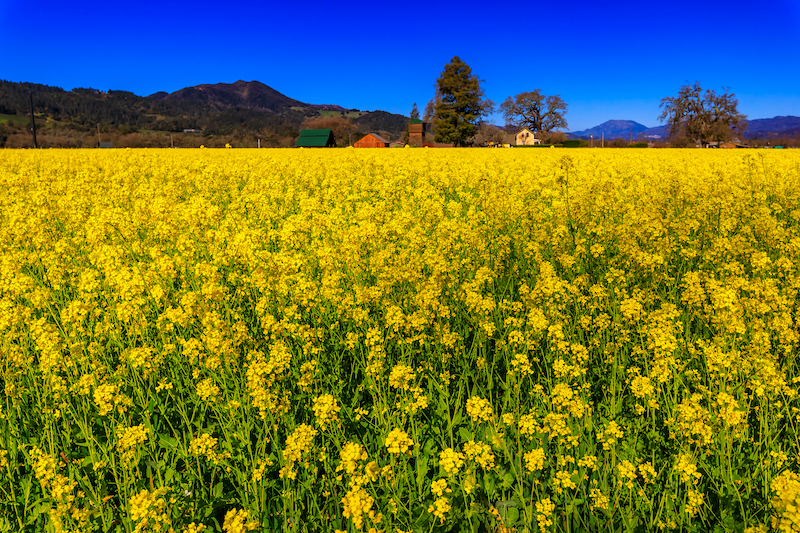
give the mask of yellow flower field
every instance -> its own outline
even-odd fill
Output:
[[[800,153],[788,151],[624,150],[204,150],[2,151],[0,160],[0,531],[160,532],[329,531],[367,532],[531,531],[800,531],[800,366]]]

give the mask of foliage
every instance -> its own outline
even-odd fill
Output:
[[[471,68],[456,55],[445,67],[436,83],[436,89],[433,105],[433,113],[435,128],[435,141],[441,143],[452,143],[458,146],[464,146],[468,138],[474,135],[483,117],[489,115],[493,111],[494,103],[485,98],[484,92],[480,85],[481,81],[472,72]]]
[[[800,154],[790,151],[382,150],[226,150],[0,151],[0,526],[9,531],[219,532],[520,531],[792,531],[800,517],[798,360],[800,297]]]
[[[416,103],[414,103],[411,110],[409,118],[413,120],[418,119],[420,119],[420,114]]]
[[[723,88],[723,93],[718,95],[712,90],[706,90],[704,95],[698,81],[692,85],[683,85],[676,97],[666,97],[661,100],[662,113],[659,117],[659,121],[666,122],[669,127],[669,136],[674,139],[683,138],[696,141],[703,145],[713,141],[732,140],[735,131],[741,135],[746,125],[746,116],[738,112],[738,101],[733,93],[729,93],[729,88]]]
[[[357,131],[357,126],[349,119],[341,117],[331,117],[319,117],[305,120],[302,126],[303,129],[331,129],[337,146],[349,146],[356,142],[359,138],[353,138],[353,134]]]
[[[568,124],[564,116],[567,111],[568,106],[559,95],[546,96],[541,93],[540,88],[530,92],[517,93],[513,98],[509,96],[500,106],[506,120],[507,125],[513,126],[517,129],[527,128],[541,135],[543,133],[567,128]]]
[[[588,147],[590,142],[584,140],[578,139],[572,139],[568,140],[565,140],[561,143],[563,147],[567,148]]]

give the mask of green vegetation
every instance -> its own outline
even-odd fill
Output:
[[[29,118],[24,116],[0,113],[0,123],[10,122],[16,124],[24,124],[29,123]]]

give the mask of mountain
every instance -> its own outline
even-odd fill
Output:
[[[266,85],[257,81],[247,82],[240,80],[231,84],[220,83],[216,84],[205,84],[181,89],[172,93],[158,92],[146,98],[167,102],[196,103],[202,103],[210,108],[218,111],[234,107],[258,110],[273,113],[281,113],[288,108],[308,108],[344,112],[351,111],[336,105],[320,104],[316,105],[304,103],[286,96]]]
[[[749,120],[747,127],[744,133],[744,137],[748,138],[771,139],[782,137],[796,137],[800,136],[800,117],[792,116],[778,116],[767,119],[759,119]]]
[[[378,131],[391,138],[399,138],[405,130],[408,118],[401,115],[378,111],[366,112],[330,104],[309,104],[293,99],[258,81],[209,84],[187,87],[171,93],[159,92],[143,97],[126,91],[79,88],[67,92],[62,88],[30,83],[0,81],[0,148],[10,136],[19,134],[20,139],[6,146],[27,146],[20,121],[2,118],[6,116],[24,117],[28,116],[29,94],[33,93],[34,109],[42,136],[52,135],[49,145],[83,146],[98,142],[90,133],[107,132],[109,138],[136,133],[140,136],[200,130],[207,146],[228,143],[222,137],[241,144],[260,142],[265,146],[292,146],[304,121],[321,117],[342,117],[350,119],[361,132]],[[66,136],[72,140],[53,140]]]
[[[611,120],[587,130],[573,132],[568,134],[571,138],[584,139],[588,140],[592,134],[595,139],[601,138],[604,132],[606,141],[618,138],[629,139],[632,128],[635,140],[646,141],[661,141],[666,140],[669,134],[669,128],[665,125],[657,126],[649,128],[633,121],[623,120]],[[800,117],[792,116],[778,116],[773,118],[748,120],[748,125],[744,133],[744,138],[771,139],[793,137],[800,137]]]
[[[635,139],[639,132],[649,129],[646,126],[630,120],[609,120],[595,127],[581,131],[571,132],[573,137],[588,140],[591,136],[595,139],[600,139],[604,136],[606,140],[611,140],[617,138],[629,139],[632,131]]]

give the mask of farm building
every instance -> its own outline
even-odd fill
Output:
[[[413,119],[408,124],[408,134],[409,138],[408,143],[411,146],[423,146],[425,142],[426,123],[418,119]]]
[[[525,128],[515,134],[516,145],[532,145],[541,144],[541,140],[532,132],[529,129]]]
[[[296,143],[296,147],[335,147],[336,143],[331,129],[307,129],[301,131]]]
[[[379,135],[374,133],[369,133],[355,143],[354,146],[357,148],[389,148],[389,141],[383,138]]]

